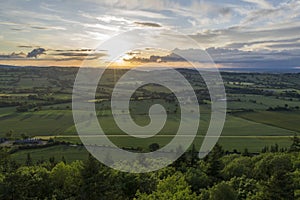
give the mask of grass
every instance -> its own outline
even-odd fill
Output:
[[[57,135],[62,133],[73,124],[72,113],[71,111],[63,110],[49,110],[45,111],[30,112],[22,113],[10,112],[5,115],[4,114],[0,115],[0,126],[1,128],[0,133],[0,137],[4,135],[12,129],[14,136],[18,136],[23,133],[27,134],[28,136],[43,135]]]
[[[35,162],[39,160],[45,160],[47,161],[50,157],[54,157],[57,162],[61,161],[63,156],[66,160],[69,163],[76,160],[82,160],[87,159],[88,155],[87,151],[84,147],[80,146],[76,146],[76,147],[71,146],[59,145],[60,146],[55,146],[39,149],[32,149],[19,151],[11,155],[14,160],[18,163],[25,163],[25,162],[27,158],[27,154],[29,153],[33,161]]]
[[[300,118],[300,111],[288,112],[290,111],[275,112],[265,111],[261,111],[263,112],[258,112],[242,113],[236,114],[237,116],[245,119],[248,120],[263,124],[266,124],[270,126],[277,127],[293,131],[300,132],[300,122],[299,124]]]
[[[34,112],[16,113],[13,108],[1,108],[0,111],[4,111],[0,115],[0,138],[12,129],[15,136],[25,133],[30,136],[42,136],[71,135],[77,135],[72,116],[72,110],[43,110]],[[222,135],[227,136],[282,136],[293,135],[295,131],[300,130],[299,124],[297,123],[300,119],[299,112],[270,112],[265,111],[261,112],[240,113],[235,115],[227,115],[226,123],[223,130]],[[108,115],[100,118],[100,122],[105,132],[109,135],[123,135],[122,131],[117,126],[112,117],[107,113]],[[165,126],[159,134],[164,134],[171,135],[177,132],[179,121],[178,117],[171,114]],[[201,119],[200,123],[199,134],[204,135],[206,132],[210,119],[207,108],[203,107],[201,110]],[[134,118],[138,124],[145,125],[150,122],[148,116],[142,115],[140,113]],[[65,107],[64,103],[61,107]]]
[[[243,109],[264,110],[268,109],[270,107],[278,107],[276,106],[284,107],[285,105],[286,104],[292,107],[299,106],[300,104],[299,100],[294,100],[292,101],[284,99],[279,99],[273,96],[252,95],[244,94],[242,95],[229,95],[229,96],[228,100],[233,99],[235,100],[240,99],[240,101],[229,101],[228,104],[228,108],[231,109]],[[253,103],[254,100],[257,103]]]
[[[46,79],[48,78],[33,78],[29,77],[27,78],[24,77],[16,84],[20,87],[29,88],[34,87],[38,87],[51,85],[51,83]]]
[[[235,112],[228,115],[219,143],[227,150],[235,149],[242,151],[247,147],[249,151],[258,152],[265,146],[277,144],[281,147],[288,147],[291,142],[289,137],[300,130],[300,112],[295,111],[289,112],[269,112],[265,110],[270,107],[283,106],[295,107],[300,105],[299,99],[293,98],[291,102],[288,97],[280,98],[269,96],[246,94],[228,94],[228,110],[235,111],[243,109],[251,109],[256,112]],[[55,136],[58,141],[68,141],[76,144],[81,142],[77,135],[72,116],[71,103],[65,103],[48,106],[43,106],[41,111],[21,113],[17,113],[15,107],[0,108],[0,138],[13,129],[13,136],[19,136],[24,133],[30,136],[39,136],[45,139]],[[43,93],[48,97],[64,100],[71,99],[72,87],[77,69],[65,68],[34,68],[24,69],[0,70],[0,96],[10,96],[11,100],[26,103],[40,102],[40,100],[31,101],[25,97],[32,93]],[[121,147],[139,146],[146,148],[152,143],[156,142],[163,146],[170,142],[178,127],[179,120],[174,111],[176,107],[174,103],[169,104],[159,99],[157,103],[164,104],[170,113],[167,124],[161,132],[159,137],[144,139],[137,139],[126,137],[116,125],[109,110],[110,102],[106,101],[96,104],[97,115],[100,119],[100,123],[113,142]],[[265,91],[275,91],[278,95],[287,90],[296,90],[299,94],[300,84],[299,74],[288,74],[284,75],[270,74],[256,74],[246,73],[228,74],[224,73],[223,78],[228,87],[242,88],[259,88]],[[34,160],[55,156],[55,160],[61,160],[62,155],[69,161],[83,159],[87,156],[87,151],[82,147],[57,146],[41,149],[20,151],[12,155],[16,160],[22,162],[26,159],[27,153],[31,153]],[[130,106],[131,112],[137,115],[133,118],[138,125],[145,125],[150,122],[148,116],[149,105],[154,102],[147,100],[136,102]],[[125,71],[107,70],[107,76],[102,77],[100,84],[105,93],[111,93],[113,84]],[[198,136],[204,135],[210,120],[210,112],[209,105],[201,105],[201,121]],[[150,92],[170,93],[168,89],[161,87],[150,85],[143,88]],[[200,89],[204,89],[197,76],[190,72],[191,84]],[[194,141],[196,148],[200,148],[203,137],[197,137]]]
[[[225,150],[233,151],[235,149],[241,152],[243,152],[246,148],[251,152],[255,152],[259,153],[266,146],[270,147],[272,145],[278,144],[280,149],[281,148],[288,148],[291,146],[292,142],[290,137],[284,137],[280,136],[276,137],[264,137],[257,136],[253,137],[231,137],[233,138],[227,137],[221,137],[219,141],[219,142]]]
[[[230,115],[227,115],[227,117],[222,134],[222,135],[227,136],[291,136],[295,133],[293,131],[282,128],[253,121]]]
[[[47,160],[51,157],[54,157],[57,162],[61,161],[63,155],[66,160],[69,163],[76,160],[84,160],[88,157],[88,153],[85,147],[79,146],[73,146],[59,145],[40,149],[24,150],[12,154],[12,158],[18,163],[25,163],[28,152],[34,162],[41,160]],[[219,139],[219,144],[221,144],[224,150],[232,151],[235,149],[240,152],[242,152],[247,148],[251,152],[260,152],[265,146],[269,146],[277,144],[279,145],[279,148],[287,148],[291,145],[291,141],[290,137],[276,136],[261,136],[263,137],[255,136],[231,136],[225,137],[224,136]],[[144,141],[136,146],[144,146],[148,147],[151,143],[155,142],[159,143],[161,147],[170,141],[172,137],[159,137],[159,138],[147,140],[142,140]],[[121,146],[127,147],[134,145],[134,143],[130,143],[130,139],[127,137],[114,137],[112,141]],[[193,143],[198,151],[202,143],[203,137],[197,137]],[[60,139],[66,140],[68,139],[80,141],[78,137],[62,138]]]

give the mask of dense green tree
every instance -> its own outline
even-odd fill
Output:
[[[199,197],[199,200],[209,200],[210,198],[210,193],[208,189],[201,189]]]
[[[177,170],[176,169],[175,167],[169,166],[164,168],[163,168],[159,170],[156,172],[155,173],[158,179],[164,179],[170,175],[171,174],[175,174]]]
[[[221,171],[223,168],[223,164],[221,160],[221,158],[224,154],[224,152],[222,148],[219,144],[216,144],[212,151],[209,154],[206,159],[207,167],[206,172],[209,177],[214,181],[216,181],[222,179],[221,172]]]
[[[0,170],[0,199],[4,199],[4,198],[5,190],[4,192],[5,187],[4,178],[5,180],[5,176]]]
[[[153,143],[149,145],[149,150],[152,152],[158,150],[160,147],[158,143]]]
[[[66,157],[62,156],[62,161],[65,165],[67,163],[65,158]]]
[[[58,163],[51,171],[50,176],[50,178],[52,185],[50,186],[54,188],[53,195],[57,199],[62,199],[60,200],[69,199],[76,199],[77,196],[78,198],[78,192],[82,186],[82,182],[81,171],[83,167],[82,161],[81,163],[79,160],[68,165],[62,162]]]
[[[242,200],[254,198],[259,191],[259,182],[254,179],[250,179],[245,176],[241,176],[243,177],[234,177],[227,183],[236,191],[237,195],[237,199],[239,200]]]
[[[187,183],[191,186],[191,190],[196,193],[199,194],[201,189],[206,188],[209,184],[210,186],[210,180],[206,173],[200,168],[189,168],[185,174],[186,179]]]
[[[157,189],[150,194],[142,193],[138,192],[137,195],[136,199],[141,200],[164,200],[168,199],[177,200],[195,200],[198,198],[196,194],[191,191],[190,187],[186,181],[184,175],[178,172],[173,175],[166,178],[158,182]]]
[[[245,148],[243,153],[241,154],[244,156],[249,156],[250,154],[247,148]]]
[[[82,199],[97,200],[100,198],[104,200],[109,199],[122,199],[122,190],[120,190],[120,183],[117,178],[116,173],[112,173],[111,169],[99,163],[100,162],[95,159],[90,154],[88,160],[85,162],[81,171],[82,178],[81,197]]]
[[[263,186],[263,199],[290,199],[290,200],[294,199],[294,189],[292,173],[293,169],[293,166],[289,155],[283,154],[270,154],[263,157],[260,161],[256,163],[255,170],[257,177],[257,179],[262,181]]]
[[[256,156],[244,156],[236,154],[228,155],[224,155],[222,148],[217,146],[206,158],[195,162],[195,164],[191,165],[189,151],[186,155],[185,158],[176,164],[167,167],[154,172],[136,174],[119,172],[103,165],[91,156],[84,162],[78,161],[67,164],[63,162],[58,163],[52,162],[40,162],[36,165],[32,164],[20,167],[11,161],[9,153],[0,148],[0,199],[8,200],[13,199],[55,199],[59,200],[66,199],[72,200],[81,199],[123,199],[127,200],[135,198],[138,199],[183,199],[220,200],[224,199],[229,200],[235,199],[240,200],[291,200],[300,198],[300,159],[299,152],[271,153],[266,153]],[[148,163],[153,161],[144,159]]]
[[[300,152],[300,138],[295,134],[293,138],[292,139],[292,144],[289,151],[292,152]]]
[[[196,144],[192,144],[192,148],[189,152],[190,156],[190,166],[195,166],[196,162],[199,160],[198,153],[196,150],[195,145]]]
[[[43,167],[35,166],[28,167],[21,167],[15,172],[6,175],[4,179],[5,185],[2,190],[4,193],[2,194],[3,198],[8,200],[11,199],[41,199],[50,198],[52,193],[52,189],[49,184],[50,182],[49,175],[49,171]]]
[[[9,170],[10,157],[8,152],[3,150],[3,149],[0,148],[0,172],[5,172]]]
[[[209,195],[209,200],[237,200],[237,198],[238,198],[235,190],[228,184],[224,182],[222,182],[218,184],[213,186],[213,187],[209,189],[210,197]]]
[[[34,164],[33,163],[30,153],[27,153],[27,157],[25,162],[26,166],[30,166]]]
[[[295,199],[300,199],[300,169],[298,169],[294,171],[292,175],[293,176],[293,180],[295,189]]]
[[[225,179],[228,180],[233,177],[242,177],[240,176],[252,177],[252,173],[254,165],[252,160],[251,157],[247,157],[241,156],[239,157],[237,157],[225,165],[224,169],[222,170],[222,174]]]
[[[117,182],[120,183],[117,189],[123,192],[121,193],[125,196],[123,198],[127,197],[129,199],[133,199],[135,196],[137,191],[140,191],[141,193],[145,193],[149,194],[156,189],[157,179],[154,173],[142,173],[136,174],[119,172],[116,174],[117,180]]]

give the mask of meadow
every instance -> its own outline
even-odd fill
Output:
[[[247,149],[252,152],[259,152],[266,146],[277,145],[281,148],[288,148],[291,144],[291,137],[300,132],[300,126],[298,122],[300,118],[299,74],[268,74],[246,73],[235,73],[223,72],[223,77],[227,93],[228,111],[223,131],[219,143],[228,151],[236,150],[241,152]],[[45,140],[53,139],[62,142],[68,142],[72,144],[80,144],[81,142],[77,135],[73,119],[71,101],[72,93],[72,86],[77,72],[77,68],[0,68],[0,138],[11,137],[9,138],[33,137]],[[150,144],[157,143],[162,147],[171,141],[177,130],[180,120],[180,110],[177,101],[173,99],[169,90],[155,85],[147,85],[137,91],[130,105],[130,113],[136,123],[143,126],[149,123],[148,111],[150,106],[156,103],[163,105],[168,113],[167,123],[157,136],[143,140],[130,137],[120,130],[112,117],[109,99],[114,84],[127,70],[120,70],[116,72],[108,70],[106,75],[100,81],[96,96],[96,114],[105,132],[114,143],[120,147],[148,149]],[[202,80],[194,71],[178,70],[187,77],[194,87],[200,104],[200,111],[201,115],[198,133],[193,145],[199,148],[210,121],[210,105],[208,93]],[[21,150],[13,154],[13,158],[23,160],[29,151],[33,159],[37,159],[55,156],[59,160],[62,155],[68,160],[82,159],[87,153],[83,147],[63,145],[63,146],[48,147],[43,149]]]

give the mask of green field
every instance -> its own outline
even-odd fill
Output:
[[[265,146],[269,147],[277,143],[280,148],[290,147],[291,143],[291,137],[275,136],[261,136],[263,137],[255,136],[227,136],[229,137],[224,136],[219,139],[219,143],[222,145],[225,150],[231,151],[236,150],[242,152],[247,148],[251,152],[255,152],[259,153]],[[61,146],[56,146],[39,149],[28,150],[24,150],[16,152],[11,156],[19,163],[24,163],[29,152],[34,162],[35,161],[42,160],[47,160],[51,157],[55,157],[55,161],[61,161],[63,155],[67,162],[71,162],[77,160],[83,160],[88,157],[88,153],[85,147],[79,146],[69,146],[59,145]],[[136,144],[132,142],[132,138],[126,137],[112,137],[110,138],[115,144],[123,147],[142,146],[148,146],[152,143],[155,142],[159,143],[161,147],[167,144],[172,138],[167,136],[165,137],[157,137],[149,140],[145,140],[141,143]],[[81,141],[78,137],[59,137],[55,140],[62,141],[68,141],[76,143]],[[197,137],[193,143],[196,149],[200,149],[202,143],[203,137]]]
[[[300,74],[269,74],[229,73],[222,73],[227,93],[228,112],[222,135],[219,142],[227,150],[231,151],[235,149],[242,151],[246,148],[250,151],[258,152],[266,146],[277,144],[285,149],[291,145],[290,137],[300,132],[300,113],[299,109],[300,103]],[[12,138],[19,138],[23,135],[45,139],[54,138],[58,141],[70,142],[74,144],[81,142],[77,136],[72,114],[71,105],[72,88],[77,69],[73,68],[19,68],[14,69],[0,69],[0,137],[6,137],[9,132]],[[162,147],[172,140],[177,131],[180,120],[180,109],[177,104],[177,100],[172,100],[171,93],[168,89],[155,85],[147,85],[137,90],[130,104],[130,114],[137,125],[146,126],[149,122],[148,111],[151,105],[155,103],[163,105],[168,113],[167,123],[155,138],[139,139],[126,136],[116,124],[112,116],[109,99],[115,82],[124,74],[127,70],[108,70],[105,76],[101,78],[95,100],[96,114],[103,129],[113,142],[120,147],[140,147],[146,149],[152,143],[158,143]],[[180,72],[189,79],[195,90],[197,96],[202,102],[200,109],[201,114],[198,135],[194,142],[197,148],[200,148],[203,137],[206,133],[210,118],[210,103],[206,87],[200,76],[191,71],[184,70]],[[64,154],[68,160],[74,160],[77,154],[86,156],[86,151],[82,148],[56,146],[38,150],[19,151],[14,154],[15,158],[22,160],[29,151],[36,160],[42,156],[49,157],[49,155],[59,157]],[[267,111],[270,107],[284,110]],[[121,110],[119,114],[124,114]],[[188,121],[191,119],[183,119]]]
[[[61,161],[63,156],[67,162],[71,162],[77,160],[84,160],[88,157],[88,153],[85,149],[85,148],[81,146],[75,147],[69,146],[65,146],[59,145],[61,146],[55,146],[41,149],[27,150],[23,150],[16,153],[12,154],[12,158],[17,161],[15,162],[21,163],[25,163],[26,158],[29,152],[32,159],[32,160],[36,162],[36,161],[41,160],[47,161],[50,157],[54,157],[57,162]]]
[[[73,124],[72,112],[68,110],[41,110],[43,111],[21,113],[11,112],[6,114],[2,113],[0,118],[1,136],[4,137],[6,133],[11,130],[16,137],[23,133],[29,136],[42,135],[58,135],[62,133]]]
[[[240,117],[249,120],[259,123],[282,128],[288,130],[299,132],[300,130],[300,122],[299,124],[300,118],[300,113],[299,111],[291,113],[292,112],[275,112],[261,111],[263,112],[243,113],[242,113],[236,115]]]

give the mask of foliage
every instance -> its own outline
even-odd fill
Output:
[[[194,200],[197,198],[196,194],[191,191],[190,187],[186,181],[184,175],[181,173],[177,173],[164,179],[159,181],[157,187],[157,189],[150,194],[140,193],[139,191],[137,194],[137,198],[135,199],[142,200],[163,200],[167,199],[182,200]]]
[[[210,196],[209,200],[236,200],[237,198],[236,192],[234,190],[230,185],[224,182],[222,182],[218,184],[213,186],[209,191],[210,192]]]
[[[35,164],[31,159],[30,155],[27,155],[29,161],[23,163],[23,166],[18,166],[10,159],[10,155],[2,149],[0,151],[0,199],[10,200],[11,199],[52,199],[63,200],[67,199],[71,200],[82,199],[120,199],[155,200],[166,199],[183,200],[187,199],[212,200],[286,200],[300,199],[300,159],[299,152],[283,152],[265,153],[258,155],[254,155],[250,154],[246,156],[239,154],[226,155],[222,149],[218,144],[214,149],[205,159],[201,160],[192,157],[193,151],[189,151],[173,165],[154,172],[148,173],[135,174],[119,172],[107,167],[100,163],[90,155],[84,162],[80,161],[76,161],[71,163],[61,162],[56,162],[52,159]],[[191,158],[195,159],[192,165]]]

